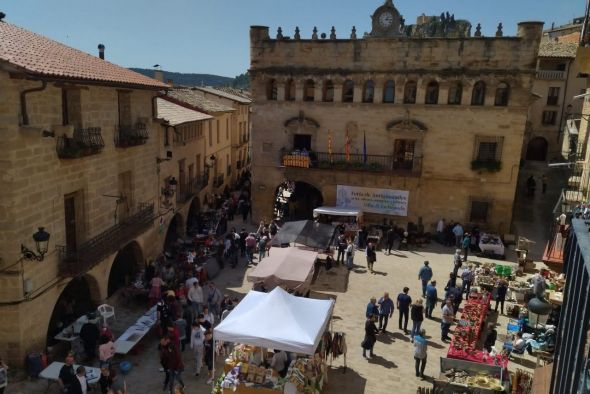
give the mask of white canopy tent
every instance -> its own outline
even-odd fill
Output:
[[[357,218],[361,217],[364,213],[360,210],[355,208],[337,207],[324,206],[313,209],[313,217],[317,217],[321,215],[344,216],[352,216]]]
[[[281,288],[277,287],[269,293],[250,291],[246,296],[214,330],[215,340],[219,340],[287,351],[310,355],[313,355],[330,320],[335,300],[321,300],[298,297],[289,294]]]

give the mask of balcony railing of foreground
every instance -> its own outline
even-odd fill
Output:
[[[179,187],[177,194],[177,203],[184,203],[188,201],[207,186],[209,180],[207,174],[202,176],[187,180],[186,184],[182,185],[182,187]]]
[[[74,129],[73,136],[68,138],[66,135],[60,136],[57,139],[56,151],[60,159],[73,159],[98,154],[104,148],[105,144],[101,134],[101,128],[97,127],[96,128]]]
[[[130,216],[124,220],[78,246],[76,250],[72,250],[65,246],[57,246],[60,261],[59,272],[60,276],[65,277],[73,277],[81,275],[87,272],[108,256],[114,253],[152,226],[154,218],[154,205],[150,203],[141,203],[138,212]]]
[[[122,148],[131,147],[141,145],[146,143],[149,138],[149,134],[147,129],[146,124],[139,122],[133,125],[119,125],[115,132],[115,146]]]
[[[543,80],[565,80],[566,76],[566,72],[564,71],[552,70],[538,70],[536,73],[536,79]]]
[[[213,185],[213,186],[217,188],[218,187],[222,186],[224,182],[224,174],[218,174],[214,180]]]
[[[590,382],[588,367],[590,359],[589,340],[587,333],[590,328],[590,304],[589,300],[590,288],[590,222],[579,219],[573,219],[564,248],[564,264],[566,280],[557,332],[551,386],[551,393],[587,393]]]
[[[412,158],[383,155],[373,155],[353,154],[347,155],[344,153],[311,152],[307,155],[298,155],[281,151],[281,162],[283,166],[341,171],[349,171],[388,172],[392,172],[407,176],[420,176],[421,170],[421,158],[415,157]]]

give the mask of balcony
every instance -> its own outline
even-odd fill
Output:
[[[415,157],[409,160],[386,155],[366,155],[366,163],[364,154],[350,154],[348,161],[345,153],[310,152],[309,156],[296,155],[291,153],[284,154],[282,151],[282,165],[286,167],[295,167],[315,169],[324,169],[338,171],[357,171],[381,173],[396,173],[402,176],[420,176],[421,170],[421,158]]]
[[[100,153],[105,145],[101,133],[101,128],[88,128],[84,129],[75,129],[71,138],[64,135],[57,138],[56,150],[59,158],[62,159],[73,159],[92,155]]]
[[[566,78],[566,72],[564,71],[550,70],[538,70],[536,73],[536,79],[541,80],[565,80]]]
[[[60,276],[65,277],[73,277],[81,275],[88,271],[110,255],[116,252],[152,226],[154,218],[154,204],[142,203],[137,213],[132,215],[125,220],[111,227],[100,234],[78,246],[77,250],[71,250],[64,246],[57,246],[60,260],[59,271]]]
[[[148,130],[145,124],[139,122],[134,125],[120,125],[116,128],[115,135],[115,145],[120,148],[124,148],[136,146],[145,144],[149,138]]]
[[[224,174],[219,174],[221,175],[216,176],[213,183],[213,186],[216,188],[223,186],[224,182]]]

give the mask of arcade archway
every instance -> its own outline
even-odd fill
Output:
[[[95,280],[87,275],[82,277],[77,277],[71,280],[62,291],[56,302],[48,325],[46,342],[49,347],[58,342],[53,338],[66,327],[74,322],[78,317],[95,310],[97,306],[91,296],[91,287],[96,288],[98,287],[97,283],[88,283]]]
[[[108,290],[107,297],[111,297],[116,291],[128,285],[134,281],[137,273],[143,265],[143,254],[139,245],[136,241],[132,241],[123,248],[119,250],[111,267],[108,282]]]
[[[275,203],[273,213],[274,219],[285,221],[310,220],[313,219],[313,210],[318,207],[323,205],[323,197],[321,191],[314,186],[308,183],[299,181],[286,181],[277,187],[275,196]]]
[[[527,145],[526,160],[535,161],[546,161],[547,154],[548,148],[548,143],[546,139],[542,137],[536,137],[531,139]]]
[[[198,233],[199,227],[201,226],[200,221],[200,201],[198,197],[194,197],[189,208],[187,217],[186,232],[187,234],[191,234]]]
[[[182,217],[179,213],[176,213],[171,220],[166,234],[164,245],[164,250],[166,251],[175,250],[174,246],[177,240],[184,235],[184,221]]]

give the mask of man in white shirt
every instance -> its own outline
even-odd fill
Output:
[[[447,299],[445,305],[442,309],[441,333],[441,340],[444,342],[451,340],[448,335],[451,325],[454,320],[454,315],[453,304],[451,299]]]
[[[187,296],[188,300],[191,302],[191,306],[194,317],[195,316],[202,312],[203,300],[203,294],[202,289],[199,285],[198,280],[193,282],[193,286],[189,290]]]
[[[282,350],[275,350],[270,365],[281,377],[284,377],[288,367],[287,362],[288,360],[288,356],[286,352]]]
[[[439,243],[444,244],[444,237],[443,233],[445,228],[445,219],[443,218],[441,218],[438,222],[436,227],[437,239]]]
[[[87,394],[88,390],[88,386],[85,374],[86,372],[84,367],[83,366],[79,366],[76,370],[76,376],[77,380],[74,382],[78,382],[73,384],[77,385],[75,386],[79,385],[79,389],[78,392],[83,394]]]

